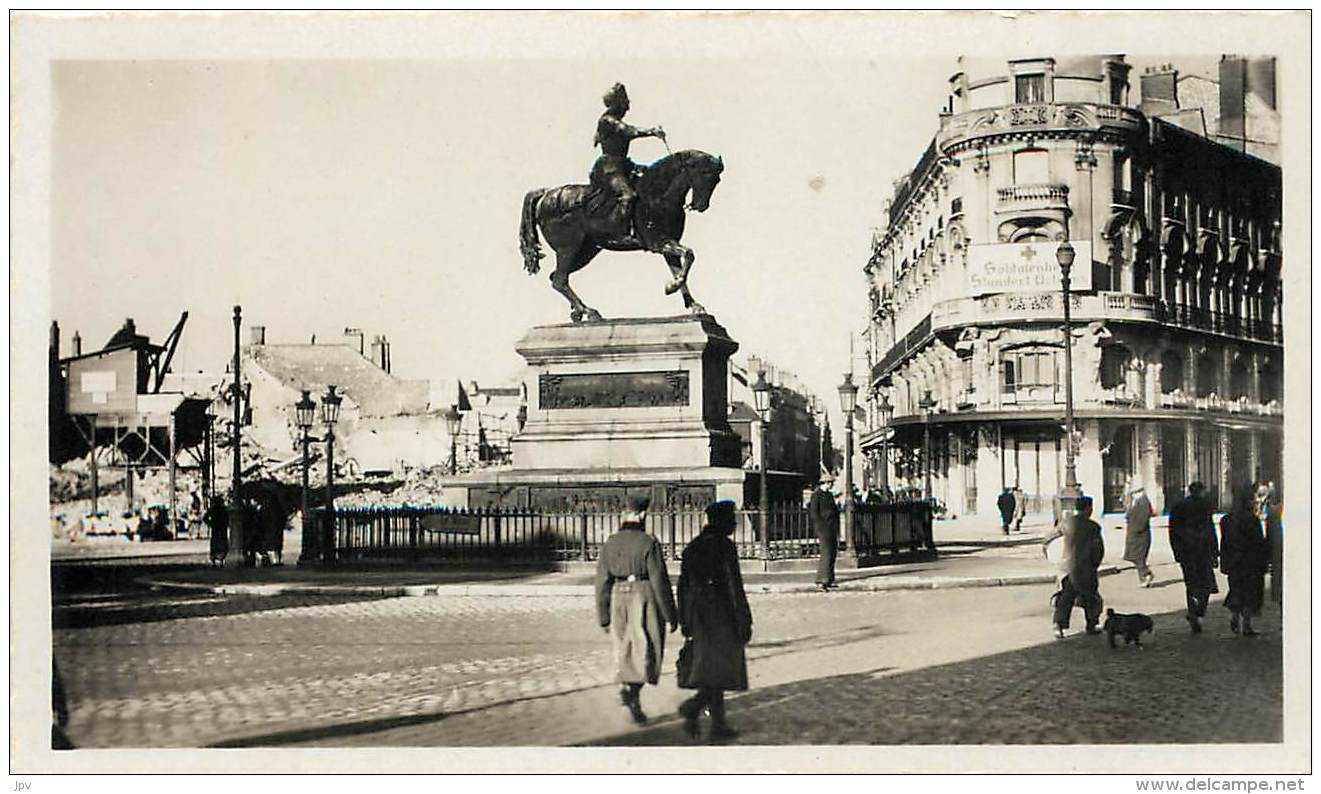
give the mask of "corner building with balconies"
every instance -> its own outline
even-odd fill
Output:
[[[1056,249],[1067,238],[1078,253],[1071,272],[1072,358],[1078,481],[1103,512],[1122,510],[1127,484],[1142,483],[1161,510],[1193,481],[1202,480],[1223,509],[1238,481],[1261,477],[1282,483],[1281,172],[1278,166],[1273,62],[1223,57],[1217,81],[1156,66],[1141,77],[1137,99],[1124,55],[972,63],[961,58],[936,135],[913,171],[898,182],[866,267],[871,312],[867,333],[871,372],[861,444],[867,484],[923,488],[929,464],[932,493],[954,513],[995,516],[995,500],[1004,486],[1021,486],[1033,512],[1047,512],[1065,477],[1063,299]]]

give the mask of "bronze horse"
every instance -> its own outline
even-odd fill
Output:
[[[594,189],[587,185],[570,185],[533,190],[524,197],[519,244],[527,271],[532,274],[539,272],[542,256],[537,227],[555,253],[557,267],[550,277],[553,287],[570,301],[572,321],[602,321],[601,313],[586,305],[569,285],[569,276],[587,265],[605,247],[620,251],[647,250],[664,256],[674,278],[666,285],[665,294],[681,293],[685,306],[692,314],[705,314],[706,310],[691,297],[686,281],[694,259],[693,251],[679,242],[685,226],[685,200],[691,190],[691,210],[705,212],[724,166],[719,157],[695,150],[685,150],[668,155],[643,170],[636,187],[638,196],[634,217],[638,244],[615,246],[601,242],[612,238],[605,218],[599,218],[589,211],[589,203],[594,197]]]

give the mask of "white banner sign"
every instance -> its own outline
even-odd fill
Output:
[[[1027,291],[1038,292],[1062,289],[1061,273],[1056,254],[1059,242],[1043,242],[988,244],[975,244],[970,246],[968,260],[968,276],[971,295],[976,296],[992,293]],[[1092,249],[1090,241],[1070,241],[1077,254],[1071,272],[1071,291],[1089,291],[1092,287]]]

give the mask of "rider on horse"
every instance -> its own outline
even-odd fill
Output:
[[[600,145],[603,153],[596,161],[591,171],[590,184],[594,187],[605,191],[604,200],[608,211],[603,210],[600,214],[609,220],[612,240],[606,244],[613,248],[638,248],[642,245],[632,234],[632,214],[637,195],[631,183],[637,166],[628,156],[629,145],[634,138],[651,137],[665,140],[665,132],[659,127],[645,129],[635,128],[622,120],[631,106],[624,85],[616,82],[602,97],[607,110],[599,118],[594,145]],[[593,210],[602,209],[600,202],[594,202]]]

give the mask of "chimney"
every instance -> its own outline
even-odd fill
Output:
[[[1258,57],[1247,60],[1247,92],[1258,96],[1268,107],[1276,109],[1276,78],[1275,74],[1276,62],[1275,57]]]
[[[72,344],[72,356],[78,356],[82,355],[82,342],[80,334],[76,330],[71,340]]]
[[[261,346],[265,345],[266,329],[264,325],[255,325],[251,327],[250,333],[251,335],[250,344],[254,346]]]
[[[1219,66],[1219,107],[1220,113],[1218,132],[1220,136],[1242,140],[1246,136],[1245,115],[1245,99],[1247,91],[1247,60],[1239,56],[1226,55],[1221,58]]]
[[[1177,91],[1178,72],[1169,64],[1156,67],[1149,67],[1140,78],[1141,92],[1141,109],[1144,114],[1157,115],[1177,110],[1179,106]]]
[[[365,336],[363,332],[360,328],[345,327],[343,335],[347,338],[356,338],[357,342],[357,348],[360,355],[365,355],[365,350],[364,346],[365,340]]]
[[[50,356],[52,360],[58,360],[60,357],[60,330],[57,322],[52,320],[50,331]]]
[[[382,370],[386,370],[383,337],[378,335],[374,337],[370,347],[371,353],[371,361]]]

